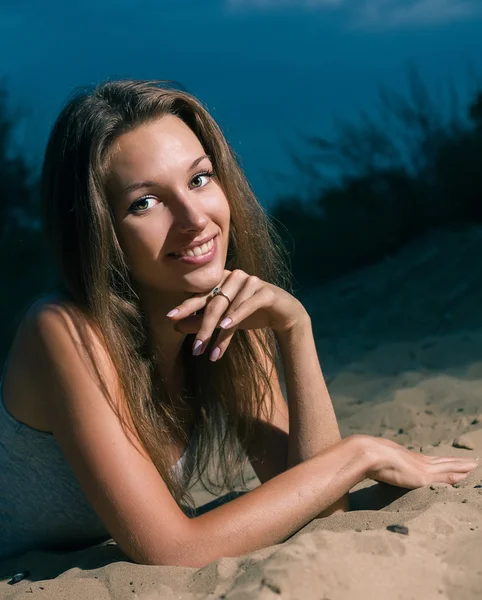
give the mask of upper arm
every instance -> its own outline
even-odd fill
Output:
[[[36,364],[33,375],[38,392],[44,399],[52,431],[88,500],[113,538],[128,557],[133,561],[150,564],[178,564],[190,521],[179,508],[155,466],[141,445],[131,436],[126,434],[119,419],[94,375],[70,315],[56,305],[45,305],[28,315],[29,334],[37,356]],[[104,377],[108,393],[119,402],[119,387],[107,352],[89,327],[91,346],[97,367]]]
[[[282,391],[276,367],[266,355],[254,334],[250,331],[254,346],[260,362],[264,364],[267,374],[271,374],[269,380],[272,393],[266,392],[262,400],[264,409],[258,419],[254,424],[254,434],[252,442],[246,450],[251,464],[259,480],[263,483],[287,469],[289,428],[289,416],[288,407]]]

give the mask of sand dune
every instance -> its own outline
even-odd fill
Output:
[[[365,480],[351,491],[352,512],[313,521],[284,543],[238,558],[224,558],[201,569],[137,565],[129,561],[116,546],[107,544],[72,553],[31,552],[0,565],[0,597],[7,599],[37,597],[47,600],[71,599],[174,598],[184,599],[213,598],[239,599],[258,598],[349,599],[474,599],[482,597],[482,468],[456,487],[441,484],[410,491]],[[482,457],[482,415],[480,399],[481,381],[475,377],[478,368],[468,367],[463,375],[435,373],[422,376],[415,370],[408,370],[388,378],[374,378],[358,364],[350,369],[345,369],[331,383],[334,402],[343,416],[340,420],[343,436],[360,431],[389,438],[427,454]],[[16,572],[30,570],[29,577],[13,586],[6,583]],[[434,348],[447,344],[453,349],[457,347],[457,336],[436,340]],[[406,525],[408,535],[387,530],[389,525]],[[462,436],[462,443],[473,449],[453,448],[453,440]],[[376,364],[375,356],[366,356],[366,365]],[[482,336],[476,336],[479,346],[482,352]],[[391,348],[399,356],[403,347]],[[385,360],[385,353],[377,353]]]
[[[351,512],[314,520],[286,542],[242,557],[221,559],[201,569],[137,565],[129,561],[113,542],[73,553],[31,552],[0,564],[0,597],[5,599],[34,598],[49,600],[94,598],[99,600],[176,598],[181,599],[221,598],[233,600],[287,598],[310,600],[380,599],[471,600],[482,599],[482,469],[478,469],[455,487],[440,484],[409,491],[366,480],[350,491]],[[411,449],[429,454],[482,458],[482,328],[468,328],[466,311],[480,312],[480,301],[474,290],[470,306],[462,293],[463,310],[459,310],[456,293],[451,302],[451,315],[459,315],[460,323],[433,313],[447,310],[439,295],[447,295],[452,284],[453,272],[442,278],[443,253],[424,254],[420,245],[403,251],[389,268],[382,264],[342,280],[313,298],[309,313],[316,317],[317,346],[344,437],[359,432],[389,438]],[[428,265],[425,275],[419,273],[409,284],[407,262],[420,255]],[[334,300],[355,278],[359,285],[342,304]],[[466,237],[440,237],[448,253],[456,243],[467,245]],[[398,288],[405,305],[393,291],[385,292],[390,301],[378,302],[377,290]],[[12,586],[7,583],[14,574],[28,569],[30,576]],[[423,289],[420,302],[410,301],[409,286],[414,294]],[[431,273],[438,283],[431,288],[426,280]],[[210,499],[201,493],[197,497],[199,506]],[[408,307],[403,319],[396,320],[404,306]],[[474,276],[471,280],[471,290],[476,289]],[[432,263],[438,255],[441,264]]]

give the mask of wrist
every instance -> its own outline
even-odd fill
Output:
[[[380,464],[380,459],[379,446],[376,439],[372,436],[361,434],[354,434],[345,439],[350,445],[357,460],[359,460],[363,470],[364,478],[369,478],[371,473],[377,470]]]
[[[285,340],[297,335],[302,334],[307,330],[311,330],[311,319],[309,314],[302,305],[299,313],[286,328],[282,330],[275,330],[274,332],[276,336],[279,340]]]

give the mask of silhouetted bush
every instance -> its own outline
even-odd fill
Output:
[[[31,170],[19,152],[13,153],[12,135],[16,123],[15,117],[8,114],[7,105],[7,94],[4,83],[0,90],[0,250],[1,254],[0,267],[0,280],[1,284],[0,303],[0,361],[3,363],[17,327],[23,314],[33,300],[52,288],[54,277],[53,266],[47,252],[40,227],[39,208],[39,181],[33,178]]]
[[[305,175],[338,172],[338,181],[327,175],[325,186],[316,188],[316,178],[312,179],[311,188],[318,189],[304,204],[293,202],[293,197],[280,197],[269,212],[292,253],[292,267],[296,281],[302,285],[318,284],[343,274],[363,265],[376,262],[416,236],[431,228],[464,222],[482,222],[482,93],[478,92],[464,113],[457,109],[458,99],[454,90],[450,88],[450,106],[444,110],[440,97],[434,102],[415,68],[408,72],[409,92],[407,99],[392,91],[380,90],[380,112],[378,122],[362,111],[359,123],[337,122],[337,138],[333,142],[316,135],[303,138],[314,155],[308,159]],[[295,165],[303,172],[303,161],[298,158]]]
[[[362,111],[359,123],[337,122],[338,135],[334,142],[318,136],[305,137],[308,147],[315,156],[306,162],[299,156],[294,157],[296,167],[312,177],[311,189],[318,189],[307,202],[295,197],[281,197],[269,213],[291,253],[291,262],[296,284],[307,287],[327,281],[364,265],[378,261],[415,237],[434,227],[482,221],[482,92],[477,92],[464,112],[459,109],[457,95],[451,88],[448,109],[432,99],[416,70],[409,70],[409,93],[406,98],[392,91],[381,90],[379,115],[377,120]],[[0,91],[0,245],[1,309],[0,358],[2,362],[21,317],[32,301],[55,287],[56,274],[40,228],[39,184],[19,151],[12,156],[12,135],[17,119],[8,114],[5,86]],[[324,186],[317,188],[319,172],[327,172]],[[331,177],[336,169],[338,178]]]

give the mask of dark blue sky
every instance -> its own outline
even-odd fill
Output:
[[[29,112],[16,136],[32,164],[40,165],[49,130],[66,99],[79,86],[92,85],[108,78],[175,79],[204,101],[234,147],[262,204],[267,206],[277,193],[296,190],[304,185],[291,166],[282,140],[294,140],[297,132],[331,135],[333,116],[355,118],[359,108],[374,110],[378,85],[405,89],[407,61],[414,61],[430,88],[453,79],[464,96],[470,83],[469,66],[480,76],[482,69],[482,0],[84,0],[80,6],[52,0],[43,4],[37,0],[0,0],[0,76],[6,76],[12,108],[19,107]],[[276,176],[277,172],[290,175],[287,181]]]

